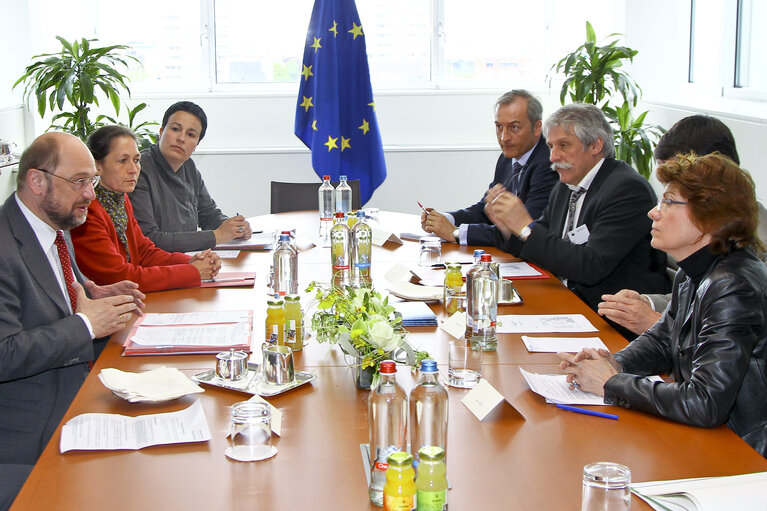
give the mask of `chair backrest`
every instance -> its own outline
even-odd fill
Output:
[[[318,189],[321,183],[314,182],[310,183],[299,183],[279,182],[271,181],[271,202],[270,213],[276,213],[307,210],[318,210]],[[352,190],[352,208],[356,210],[361,209],[360,184],[359,180],[352,180],[347,182]],[[333,186],[337,188],[338,182],[332,182]]]

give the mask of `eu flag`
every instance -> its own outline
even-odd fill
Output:
[[[317,175],[329,174],[334,181],[345,174],[349,180],[360,179],[361,201],[363,205],[369,200],[373,192],[385,179],[386,171],[382,145],[377,123],[366,51],[365,37],[354,0],[315,0],[304,51],[294,132],[312,151],[312,165]]]

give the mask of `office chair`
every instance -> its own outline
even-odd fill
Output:
[[[270,211],[272,214],[276,213],[307,210],[318,210],[318,189],[322,182],[304,183],[277,182],[271,181],[271,204]],[[348,183],[352,190],[352,208],[356,210],[361,209],[360,180],[350,180]],[[337,187],[338,182],[332,182],[333,187]]]

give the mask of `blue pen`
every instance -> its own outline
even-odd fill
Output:
[[[577,407],[575,406],[560,404],[555,404],[557,408],[582,414],[611,419],[618,420],[618,415],[610,414]]]

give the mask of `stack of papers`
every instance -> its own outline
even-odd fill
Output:
[[[438,326],[437,317],[425,302],[400,302],[392,304],[402,316],[402,325],[406,327],[411,326]]]
[[[513,262],[511,263],[500,263],[499,267],[500,277],[514,280],[512,279],[535,279],[539,278],[542,279],[547,278],[547,275],[528,263],[522,262]]]
[[[61,427],[60,452],[64,453],[70,450],[96,450],[141,449],[148,446],[193,442],[210,441],[211,435],[202,406],[198,400],[186,409],[175,412],[154,414],[132,417],[115,414],[89,413],[78,415]]]
[[[606,345],[597,337],[578,337],[574,338],[568,337],[534,337],[523,335],[522,340],[529,352],[540,352],[557,353],[562,352],[577,353],[583,350],[584,348],[607,349]]]
[[[603,398],[592,393],[584,392],[578,389],[569,389],[570,385],[566,381],[566,374],[559,374],[543,375],[526,371],[521,368],[519,369],[533,392],[540,395],[545,398],[548,403],[576,405],[606,405]]]
[[[98,376],[102,383],[116,395],[131,402],[160,402],[175,399],[189,394],[205,392],[204,390],[176,368],[167,367],[163,366],[143,373],[126,372],[112,368],[103,369]]]
[[[696,511],[735,509],[741,511],[764,510],[767,491],[767,472],[731,476],[699,478],[654,482],[638,483],[632,484],[632,491],[644,500],[655,510]]]
[[[249,240],[237,239],[215,245],[215,250],[271,250],[274,248],[276,235],[275,231],[261,232],[263,233],[253,234]]]
[[[580,314],[561,314],[557,315],[501,315],[497,318],[499,325],[497,329],[497,333],[553,333],[597,332],[599,330],[591,324],[586,317]]]

